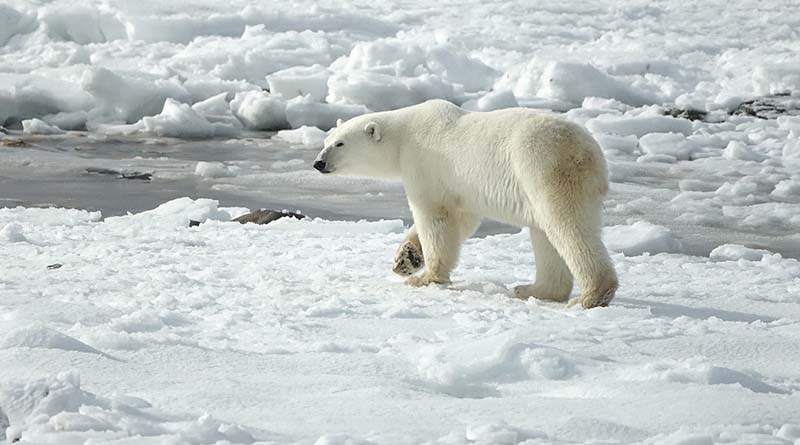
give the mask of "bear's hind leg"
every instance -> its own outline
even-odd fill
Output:
[[[542,226],[548,238],[559,253],[580,285],[581,289],[580,301],[584,308],[607,306],[613,298],[618,286],[618,281],[613,265],[600,236],[600,203],[588,203],[577,208],[575,201],[566,201],[560,202],[551,202],[551,207],[545,216]]]
[[[573,286],[573,278],[566,264],[543,231],[535,226],[530,226],[530,233],[535,257],[536,277],[534,284],[522,285],[514,288],[514,294],[517,298],[524,299],[532,297],[542,300],[561,302],[567,302]]]
[[[432,209],[422,209],[412,205],[412,212],[414,216],[414,223],[422,248],[426,269],[421,275],[409,277],[405,283],[416,287],[423,286],[433,283],[447,283],[450,279],[450,273],[457,262],[462,241],[474,232],[480,219],[475,215],[444,207]]]

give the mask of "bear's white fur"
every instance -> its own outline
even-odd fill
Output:
[[[616,273],[600,237],[602,201],[608,189],[607,167],[599,145],[582,127],[549,114],[518,108],[486,112],[468,112],[446,101],[434,100],[406,108],[363,115],[340,124],[329,134],[314,166],[324,173],[400,179],[404,184],[414,223],[405,244],[421,248],[426,269],[422,274],[410,277],[406,282],[415,286],[449,282],[450,273],[457,261],[461,243],[472,234],[483,216],[530,229],[536,264],[536,280],[534,284],[515,287],[515,295],[520,298],[535,298],[565,302],[573,288],[573,275],[581,285],[581,304],[587,308],[608,305],[617,289]]]

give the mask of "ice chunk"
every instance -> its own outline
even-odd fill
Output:
[[[793,178],[781,181],[775,185],[774,189],[770,194],[771,197],[783,201],[795,202],[800,200],[800,178]]]
[[[467,91],[477,91],[488,90],[499,75],[497,71],[478,60],[463,54],[455,47],[446,43],[436,43],[432,45],[423,45],[415,44],[396,38],[390,38],[356,44],[348,56],[338,60],[331,67],[333,71],[382,73],[398,78],[408,78],[426,74],[434,75],[450,85],[458,85]]]
[[[95,127],[100,123],[107,122],[133,123],[145,116],[154,116],[164,109],[166,99],[173,99],[179,102],[188,102],[189,95],[185,88],[175,79],[166,79],[122,76],[105,68],[94,68],[84,73],[81,81],[83,89],[92,95],[95,100],[95,107],[89,112],[90,126]]]
[[[18,347],[28,348],[59,349],[67,351],[71,351],[102,354],[103,353],[82,342],[74,338],[57,331],[41,325],[34,325],[15,329],[8,333],[0,343],[0,349],[6,349]]]
[[[34,119],[23,120],[22,122],[24,134],[57,135],[66,133],[58,127],[49,124],[39,119],[34,118]]]
[[[54,114],[46,115],[42,117],[42,120],[51,125],[65,130],[80,130],[85,129],[88,116],[88,112],[81,110],[77,111],[69,112],[61,112]]]
[[[487,94],[477,99],[468,101],[462,105],[462,108],[475,111],[489,111],[506,108],[519,107],[513,92],[509,90],[500,90],[487,93]]]
[[[736,244],[725,244],[715,248],[710,252],[709,256],[711,259],[724,261],[736,261],[740,259],[751,261],[761,261],[764,256],[773,254],[770,251],[761,249],[755,249]]]
[[[755,67],[752,72],[752,81],[755,93],[762,96],[785,93],[789,93],[800,90],[800,64],[796,63],[780,63],[774,64],[760,65]]]
[[[643,136],[639,139],[639,146],[645,154],[652,155],[664,155],[671,156],[678,160],[689,160],[692,152],[694,148],[692,143],[684,135],[677,133],[650,133]]]
[[[57,226],[76,226],[98,221],[103,217],[100,211],[91,212],[82,210],[51,207],[45,208],[20,208],[15,209],[11,208],[0,208],[0,223],[5,222],[18,224],[16,221],[20,212],[24,213],[24,221],[39,226],[44,226],[48,227]]]
[[[745,206],[740,206],[726,205],[722,207],[723,215],[729,218],[735,218],[740,225],[746,227],[756,228],[760,231],[787,230],[793,230],[797,231],[800,227],[800,205],[794,203],[776,202],[768,202]]]
[[[272,94],[279,94],[288,99],[298,96],[310,95],[316,102],[320,102],[324,100],[328,93],[328,88],[327,83],[330,73],[326,68],[318,64],[307,67],[294,67],[278,71],[266,77]]]
[[[544,432],[533,430],[525,430],[516,428],[509,425],[502,420],[501,422],[485,424],[471,424],[466,426],[464,434],[465,443],[478,444],[511,445],[526,443],[542,443],[547,442],[547,436]],[[438,441],[441,443],[448,443],[445,441]]]
[[[633,135],[621,136],[610,134],[605,134],[601,133],[594,136],[606,154],[623,155],[635,155],[639,146],[637,137]]]
[[[230,177],[236,175],[238,169],[234,167],[229,167],[220,162],[209,162],[201,161],[197,163],[195,170],[195,174],[202,177],[209,178]]]
[[[79,438],[78,441],[122,442],[129,444],[166,443],[180,438],[180,442],[190,444],[225,443],[252,443],[256,440],[248,431],[238,425],[222,423],[205,414],[199,417],[167,414],[153,407],[146,401],[132,396],[114,395],[109,398],[99,396],[82,389],[80,375],[75,371],[67,371],[53,377],[6,382],[0,388],[0,403],[11,426],[6,430],[8,442],[53,443],[74,443],[64,437]]]
[[[615,99],[596,97],[585,97],[580,107],[586,109],[601,110],[606,112],[613,111],[617,111],[624,112],[632,108],[630,106]]]
[[[104,125],[97,128],[106,134],[127,134],[142,132],[166,137],[187,138],[206,138],[216,136],[236,136],[241,130],[241,125],[223,121],[212,123],[187,104],[168,98],[165,102],[162,111],[157,115],[143,117],[139,122],[129,125]]]
[[[192,105],[192,109],[203,116],[207,120],[215,126],[215,136],[235,136],[242,130],[243,126],[240,120],[234,116],[226,99],[228,93],[220,93],[202,101],[196,103]]]
[[[467,91],[482,91],[490,88],[494,81],[501,73],[478,60],[460,53],[457,49],[449,45],[438,45],[429,49],[426,55],[426,66],[434,73],[441,75],[447,82],[461,86]]]
[[[221,115],[223,116],[232,115],[228,101],[226,100],[227,94],[223,92],[210,97],[192,105],[193,110],[205,116],[212,116]]]
[[[776,436],[787,440],[793,440],[797,441],[800,437],[800,425],[792,424],[783,424],[780,428],[776,434]]]
[[[0,126],[9,119],[21,120],[40,117],[61,112],[72,112],[86,110],[92,107],[93,103],[92,97],[72,82],[53,77],[46,78],[32,75],[19,76],[12,74],[0,73]]]
[[[800,160],[800,138],[796,138],[787,140],[783,147],[782,152],[782,157],[789,159],[795,159]]]
[[[274,95],[261,91],[247,91],[238,93],[230,103],[230,107],[235,116],[240,119],[246,128],[254,130],[267,130],[272,131],[286,128],[290,125],[287,120],[286,112],[287,102],[280,96]]]
[[[605,227],[603,231],[603,239],[608,249],[622,253],[628,256],[637,256],[645,253],[654,254],[680,252],[681,244],[671,233],[667,228],[644,221],[638,221],[630,225],[620,225]]]
[[[755,161],[760,161],[764,159],[764,157],[752,151],[747,145],[740,141],[730,141],[722,153],[722,157],[726,159],[732,160]]]
[[[800,116],[779,116],[776,120],[780,128],[788,131],[793,132],[797,135],[800,135]]]
[[[369,112],[367,108],[361,105],[332,104],[315,102],[311,96],[296,97],[288,102],[286,109],[286,116],[289,123],[292,128],[298,128],[304,126],[316,127],[324,130],[328,130],[336,125],[337,119],[347,120],[353,117]]]
[[[51,38],[55,39],[75,42],[81,44],[98,43],[127,38],[126,26],[114,14],[91,7],[79,5],[72,5],[67,7],[61,6],[54,6],[42,8],[39,12],[39,19],[44,26],[44,30]]]
[[[202,222],[209,220],[229,221],[231,219],[229,214],[218,209],[218,201],[204,198],[194,200],[187,197],[183,197],[166,202],[153,209],[131,215],[106,218],[104,222],[110,224],[122,224],[127,226],[136,223],[144,225],[157,225],[187,227],[190,221]]]
[[[335,61],[330,68],[333,74],[328,81],[329,94],[326,101],[333,103],[361,104],[376,112],[408,106],[436,98],[452,101],[457,92],[468,91],[475,92],[488,90],[498,75],[496,71],[477,60],[461,54],[457,49],[445,43],[421,46],[394,38],[356,44],[350,54]]]
[[[28,33],[34,31],[37,26],[37,22],[34,16],[19,11],[6,4],[0,4],[0,47],[5,46],[14,35]]]
[[[639,137],[649,133],[680,133],[688,137],[692,132],[692,124],[688,120],[656,115],[622,116],[608,114],[604,114],[588,121],[586,124],[587,128],[593,133],[602,133],[624,135],[635,135]]]
[[[169,98],[165,101],[162,111],[157,115],[143,117],[141,121],[142,131],[162,136],[189,138],[204,138],[216,135],[224,135],[228,136],[237,134],[239,129],[224,123],[213,124],[203,117],[187,104]]]
[[[751,180],[751,178],[746,177],[732,183],[730,182],[725,182],[715,190],[715,194],[722,196],[733,197],[746,197],[749,195],[755,194],[758,190],[758,183]]]
[[[0,231],[0,241],[4,241],[10,243],[23,242],[27,241],[27,239],[22,232],[22,226],[15,222],[10,222],[3,227]]]
[[[586,97],[599,97],[615,99],[628,105],[639,106],[655,103],[658,99],[653,95],[640,90],[603,72],[591,65],[582,63],[552,62],[546,66],[541,75],[539,96],[558,99],[572,103],[576,105],[581,104]]]
[[[274,137],[281,139],[290,143],[302,145],[308,148],[322,148],[324,140],[328,133],[315,127],[303,126],[293,130],[280,130]]]
[[[352,73],[336,73],[329,80],[328,85],[329,89],[328,102],[341,102],[349,104],[361,104],[374,111],[382,111],[405,107],[436,98],[452,99],[454,92],[452,85],[446,83],[438,75],[424,74],[413,77],[397,77],[387,74],[367,72],[354,72]]]
[[[2,407],[0,407],[0,440],[4,440],[8,437],[6,437],[6,431],[8,427],[9,429],[10,423],[8,417],[2,409]]]

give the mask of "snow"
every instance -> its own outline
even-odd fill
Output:
[[[28,443],[408,443],[480,444],[527,443],[794,443],[800,440],[799,359],[800,277],[800,66],[797,61],[800,12],[795,1],[664,2],[569,1],[556,4],[388,2],[215,2],[19,1],[0,3],[0,438]],[[510,299],[512,287],[535,279],[528,231],[488,222],[465,245],[451,285],[412,289],[391,273],[392,256],[411,220],[404,193],[398,184],[364,179],[323,177],[310,168],[327,132],[338,120],[433,99],[447,99],[469,110],[484,111],[520,106],[555,112],[586,127],[599,142],[608,161],[611,186],[605,205],[603,235],[620,276],[621,288],[611,307],[586,311],[560,304]],[[307,219],[280,219],[265,226],[229,222],[253,208],[300,210]],[[772,101],[779,107],[766,119],[750,115],[740,106],[753,99]],[[145,181],[114,172],[151,174]],[[687,110],[705,119],[688,120]]]
[[[242,122],[246,128],[256,130],[277,130],[286,128],[288,125],[286,114],[286,102],[282,97],[268,94],[260,91],[249,91],[236,94],[230,105],[232,111]]]
[[[791,201],[795,202],[800,201],[800,176],[796,179],[786,179],[781,181],[775,185],[774,189],[769,195],[780,200]]]
[[[577,63],[552,62],[546,66],[541,74],[539,96],[556,99],[575,104],[581,104],[586,97],[600,97],[614,99],[629,105],[638,106],[654,103],[658,99],[618,80],[588,64]]]
[[[34,325],[13,330],[7,334],[0,344],[0,349],[18,348],[22,347],[29,348],[61,349],[68,351],[73,351],[89,353],[100,353],[97,350],[69,336],[40,325]]]
[[[680,242],[671,234],[667,228],[643,221],[638,221],[629,225],[606,226],[603,230],[603,240],[609,250],[620,252],[630,256],[640,255],[645,253],[654,254],[668,252],[679,252],[681,247]]]
[[[310,95],[300,97],[296,97],[290,100],[287,104],[286,111],[287,119],[291,127],[295,129],[308,126],[311,127],[317,127],[326,131],[336,126],[337,119],[347,120],[351,118],[368,112],[368,109],[362,105],[351,105],[320,103],[314,102]]]
[[[741,245],[709,258],[681,254],[663,228],[640,222],[606,231],[606,241],[650,253],[611,254],[624,284],[612,307],[587,311],[558,304],[510,299],[510,287],[533,279],[532,258],[526,231],[469,239],[451,286],[411,289],[390,274],[392,254],[405,231],[401,220],[357,222],[282,219],[263,227],[226,222],[231,215],[214,200],[181,198],[143,213],[100,220],[91,213],[62,209],[3,209],[0,221],[37,235],[42,245],[5,244],[0,287],[5,297],[0,329],[7,333],[0,349],[0,406],[12,425],[6,434],[31,442],[129,438],[130,443],[169,439],[192,443],[234,442],[372,443],[514,443],[527,439],[551,442],[601,440],[667,442],[681,436],[731,442],[791,436],[797,431],[797,329],[800,261],[769,254],[756,261],[736,261],[751,256]],[[65,264],[55,271],[44,268],[55,261]],[[189,220],[204,222],[190,229]]]
[[[747,147],[747,145],[740,141],[730,141],[723,151],[722,156],[726,159],[732,160],[755,161],[760,161],[764,159]]]
[[[692,130],[691,122],[686,120],[663,116],[654,115],[649,113],[645,114],[632,116],[630,115],[620,116],[613,114],[604,114],[588,121],[586,124],[587,128],[594,133],[600,133],[622,135],[634,135],[640,137],[650,133],[679,133],[685,135],[691,134]]]
[[[326,68],[318,64],[307,67],[294,67],[278,71],[267,76],[268,83],[270,92],[288,98],[292,98],[296,96],[301,96],[310,95],[315,102],[322,102],[328,94],[328,90],[327,83],[330,73]]]
[[[253,96],[251,115],[237,113],[246,127],[280,129],[310,125],[325,129],[312,114],[287,122],[281,111],[293,97],[306,96],[317,106],[362,106],[371,111],[390,109],[436,97],[465,104],[495,92],[513,92],[490,106],[537,105],[561,111],[580,106],[586,98],[599,97],[635,107],[672,102],[680,107],[707,111],[730,110],[746,99],[763,95],[790,93],[800,88],[800,66],[795,60],[794,22],[791,2],[774,0],[761,11],[763,21],[742,23],[751,16],[747,6],[733,5],[722,18],[713,4],[704,4],[695,9],[663,6],[621,5],[605,0],[587,6],[575,3],[539,10],[477,5],[462,12],[440,4],[441,17],[427,12],[428,5],[413,1],[403,12],[384,2],[367,5],[322,5],[302,0],[289,9],[272,8],[245,0],[226,6],[199,1],[190,14],[169,4],[109,2],[82,4],[69,0],[58,0],[43,6],[26,0],[0,6],[0,62],[3,78],[0,125],[62,113],[84,112],[86,120],[78,125],[94,130],[101,124],[131,124],[159,113],[168,98],[190,105],[224,92],[229,103],[238,93],[266,91],[276,98],[267,105]],[[680,29],[661,29],[656,24],[680,23]],[[268,114],[263,120],[255,119],[252,112]],[[775,23],[774,29],[762,30],[766,23]],[[700,45],[690,36],[704,36]],[[523,31],[516,20],[529,24]],[[473,24],[467,27],[458,24],[466,20]],[[661,133],[675,130],[651,128]]]
[[[689,160],[693,150],[693,145],[686,137],[679,133],[649,133],[639,138],[639,146],[644,153],[651,156],[665,156],[673,162],[677,160]]]
[[[513,92],[509,90],[491,91],[480,98],[471,100],[461,105],[465,109],[473,111],[491,111],[506,108],[519,107]]]
[[[22,227],[17,223],[13,222],[8,222],[0,231],[0,240],[9,243],[23,242],[28,241],[22,231]]]
[[[126,396],[101,397],[81,389],[80,375],[75,372],[65,372],[52,377],[7,385],[3,388],[0,402],[14,409],[8,412],[12,426],[5,431],[8,441],[27,443],[45,443],[53,441],[60,443],[78,443],[81,437],[93,441],[123,442],[129,444],[142,444],[162,442],[201,443],[251,443],[255,440],[250,433],[234,424],[222,423],[206,414],[197,417],[166,415],[139,398]]]
[[[736,261],[740,259],[751,261],[761,261],[765,256],[772,255],[772,252],[762,249],[755,249],[736,244],[726,244],[717,247],[710,252],[709,257],[712,259],[727,261]]]

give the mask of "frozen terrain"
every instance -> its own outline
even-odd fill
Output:
[[[654,443],[791,443],[798,438],[800,403],[800,280],[800,262],[776,254],[733,246],[716,249],[712,258],[673,253],[614,257],[623,285],[612,307],[589,311],[511,298],[507,287],[532,279],[532,257],[526,233],[496,235],[468,241],[452,285],[445,288],[411,289],[390,273],[392,253],[403,237],[402,221],[353,222],[280,220],[264,227],[223,222],[243,210],[218,207],[214,201],[183,198],[139,214],[104,219],[98,213],[58,209],[0,209],[2,257],[0,340],[0,405],[12,424],[7,434],[34,443],[80,443],[89,438],[102,442],[130,436],[142,438],[124,443],[154,443],[157,439],[189,442],[344,443],[521,443],[583,442],[592,439],[623,443],[645,440]],[[645,250],[661,251],[660,235],[645,228],[628,230],[642,239],[626,244],[651,243]],[[208,221],[196,228],[187,228],[189,219]]]
[[[39,444],[116,443],[514,444],[519,443],[800,444],[800,31],[800,4],[794,1],[739,1],[393,2],[281,2],[0,0],[0,440]],[[410,221],[401,185],[368,180],[323,177],[309,168],[326,132],[338,119],[433,99],[444,98],[476,112],[521,105],[553,112],[585,125],[603,146],[612,176],[606,207],[604,235],[622,281],[612,307],[588,310],[510,298],[509,287],[533,280],[534,266],[527,232],[488,221],[466,245],[452,285],[413,290],[391,273],[393,253]],[[229,219],[257,207],[300,210],[310,218],[280,220],[265,226],[231,224]]]

